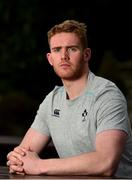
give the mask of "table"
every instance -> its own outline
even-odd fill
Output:
[[[13,136],[4,136],[0,135],[0,166],[6,166],[7,158],[7,154],[14,149],[14,147],[18,146],[20,143],[22,139],[21,137]],[[44,151],[43,151],[39,154],[40,158],[44,159],[53,158],[57,158],[59,157],[55,148],[52,141],[47,145],[47,146]]]
[[[108,179],[116,179],[112,177],[106,177],[108,178],[104,177],[100,177],[88,176],[74,176],[76,175],[70,176],[72,175],[68,176],[54,176],[38,175],[23,175],[25,176],[21,175],[9,174],[8,169],[8,167],[4,166],[0,166],[0,179],[37,179],[35,180],[40,179],[48,179],[46,180],[51,179],[103,179],[101,180]]]

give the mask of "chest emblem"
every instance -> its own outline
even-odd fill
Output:
[[[60,117],[60,109],[54,109],[53,116],[58,117]]]
[[[82,119],[83,117],[82,121],[86,121],[86,118],[88,114],[87,110],[85,109],[83,113],[82,114]]]

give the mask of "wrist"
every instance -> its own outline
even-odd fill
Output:
[[[37,164],[37,168],[38,174],[48,174],[48,163],[49,165],[48,161],[50,160],[39,159]]]
[[[39,171],[40,174],[51,175],[53,175],[54,174],[56,170],[56,165],[55,167],[56,161],[56,159],[43,159],[45,160],[39,159],[38,163]]]

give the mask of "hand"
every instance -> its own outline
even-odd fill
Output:
[[[32,175],[36,175],[40,174],[39,167],[40,158],[39,157],[36,152],[31,151],[27,151],[25,156],[22,157],[23,167],[25,173],[28,174]]]
[[[24,155],[25,157],[26,151],[26,149],[20,146],[16,146],[18,147],[14,148],[14,150],[8,153],[7,158],[8,162],[7,160],[7,166],[9,166],[9,172],[12,173],[22,174],[24,173],[23,168],[23,163],[21,159]]]

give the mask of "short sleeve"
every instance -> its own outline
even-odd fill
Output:
[[[47,122],[48,110],[47,103],[48,105],[48,101],[45,97],[45,99],[40,105],[34,120],[31,126],[31,128],[32,128],[38,131],[43,134],[44,134],[48,136],[50,136],[50,134]]]
[[[116,129],[124,131],[128,134],[129,134],[129,127],[130,127],[128,115],[127,110],[127,103],[124,96],[120,92],[112,90],[107,90],[106,92],[102,93],[102,94],[98,100],[98,108],[96,116],[97,118],[97,133],[98,133],[105,130],[112,129]]]

